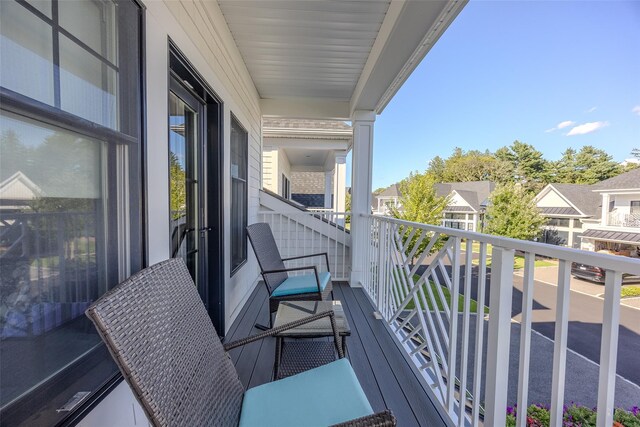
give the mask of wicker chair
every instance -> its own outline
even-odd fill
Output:
[[[322,300],[333,299],[332,284],[327,252],[286,258],[282,258],[278,249],[270,226],[266,223],[255,223],[247,227],[248,236],[259,264],[262,276],[269,295],[269,329],[272,324],[272,314],[277,311],[280,301],[305,300]],[[284,261],[315,257],[324,256],[328,272],[319,272],[316,266],[310,266],[286,268]],[[311,269],[313,273],[289,277],[288,272],[304,271]],[[266,326],[257,324],[256,327],[264,330],[268,329]]]
[[[223,346],[182,259],[170,259],[143,270],[125,281],[96,301],[87,312],[153,426],[302,426],[323,425],[362,426],[395,426],[395,419],[389,411],[374,414],[340,346],[335,346],[340,359],[324,366],[281,380],[259,386],[245,391],[226,351],[324,317],[330,317],[337,343],[337,332],[332,310]]]

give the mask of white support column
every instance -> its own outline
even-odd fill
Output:
[[[361,215],[370,214],[371,206],[372,171],[373,159],[373,136],[375,117],[375,111],[355,111],[352,118],[353,135],[351,195],[351,233],[352,251],[351,286],[361,287],[365,276],[363,260],[367,246],[367,241],[369,234],[366,228],[368,223]]]
[[[325,182],[324,205],[324,209],[332,209],[332,192],[333,188],[332,186],[332,182],[334,171],[325,171]]]
[[[609,213],[610,195],[606,193],[605,192],[602,196],[601,224],[604,226],[608,225],[609,221],[608,215]]]
[[[346,204],[346,152],[336,152],[335,155],[334,182],[334,212],[344,212]]]

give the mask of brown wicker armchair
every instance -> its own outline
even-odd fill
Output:
[[[180,259],[170,259],[143,270],[125,281],[96,301],[87,312],[151,422],[156,426],[304,426],[325,425],[360,426],[394,426],[396,420],[389,411],[374,414],[340,346],[335,346],[340,359],[327,365],[278,381],[245,390],[226,351],[329,315],[334,331],[334,338],[337,345],[337,332],[332,310],[223,346],[200,298],[184,262]]]
[[[265,330],[272,326],[272,314],[276,312],[280,301],[305,300],[326,300],[333,297],[332,283],[327,252],[285,258],[281,257],[270,227],[267,223],[255,223],[247,227],[248,236],[259,264],[262,276],[269,295],[269,326],[255,325],[260,329]],[[324,256],[328,272],[319,272],[316,266],[310,266],[286,268],[284,262],[286,261]],[[299,276],[289,276],[287,272],[298,272],[307,270],[312,273]]]

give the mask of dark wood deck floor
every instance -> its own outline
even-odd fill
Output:
[[[396,345],[384,324],[373,316],[374,308],[362,289],[349,287],[346,283],[334,283],[334,297],[342,302],[352,333],[348,340],[348,356],[359,380],[373,408],[377,412],[387,408],[391,409],[398,420],[398,426],[445,426],[444,422],[408,363]],[[275,350],[275,339],[270,338],[231,351],[231,357],[239,373],[242,383],[249,388],[271,381]],[[242,311],[230,329],[225,340],[227,342],[258,333],[252,326],[256,323],[267,323],[267,293],[264,285],[259,285],[250,297]]]

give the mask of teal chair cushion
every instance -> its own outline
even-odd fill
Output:
[[[373,410],[368,401],[348,360],[344,358],[331,363],[284,379],[269,383],[250,389],[245,393],[242,405],[240,427],[301,427],[328,426],[372,414]]]
[[[313,292],[318,292],[318,289],[315,274],[310,274],[295,276],[290,276],[275,289],[272,295],[277,297],[289,295],[295,295]],[[318,274],[320,282],[321,290],[323,292],[331,277],[329,272],[319,272]]]

